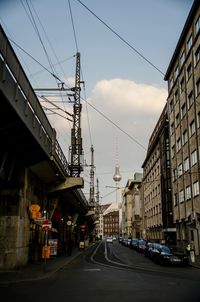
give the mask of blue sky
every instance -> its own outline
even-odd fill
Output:
[[[96,18],[77,0],[33,0],[29,1],[11,0],[0,0],[0,21],[7,35],[43,65],[50,70],[48,61],[38,37],[30,21],[30,12],[26,3],[28,3],[50,59],[55,66],[56,72],[60,79],[72,85],[75,72],[75,59],[73,55],[77,52],[69,7],[70,2],[78,49],[81,54],[81,62],[83,78],[85,82],[86,92],[83,96],[93,107],[83,102],[82,122],[84,151],[86,163],[90,164],[90,144],[94,145],[95,155],[96,176],[99,180],[101,201],[105,203],[114,201],[115,195],[112,188],[104,188],[108,186],[115,186],[113,178],[116,155],[116,139],[118,143],[118,155],[122,177],[121,186],[125,186],[128,178],[132,178],[134,173],[142,171],[141,166],[145,158],[149,138],[166,101],[167,93],[167,83],[163,81],[164,76],[149,64],[124,43]],[[193,1],[188,0],[81,0],[85,5],[165,74],[182,30]],[[24,68],[33,87],[56,87],[55,79],[39,65],[13,44],[20,61]],[[70,143],[70,132],[71,124],[57,115],[51,115],[45,110],[52,124],[56,128],[58,139],[67,157]],[[84,192],[88,197],[89,169],[85,168],[84,172],[85,184]],[[142,147],[102,116],[106,115],[109,119],[145,147]],[[65,103],[58,104],[72,113],[72,105],[65,102]],[[94,107],[100,111],[103,115],[92,108]],[[57,63],[64,60],[61,65]]]

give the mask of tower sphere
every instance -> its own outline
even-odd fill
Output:
[[[115,173],[113,177],[113,179],[116,183],[117,182],[121,181],[121,176],[119,170],[119,166],[118,164],[115,168]]]

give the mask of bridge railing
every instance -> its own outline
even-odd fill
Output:
[[[0,56],[4,62],[2,70],[1,79],[2,83],[5,79],[4,78],[8,70],[16,84],[16,95],[19,90],[23,93],[25,101],[28,103],[26,104],[32,112],[34,116],[36,121],[40,124],[40,129],[46,137],[46,140],[52,141],[54,134],[54,130],[45,114],[41,105],[22,67],[3,29],[0,24]],[[68,165],[67,160],[57,140],[56,139],[54,144],[50,143],[48,145],[50,149],[45,151],[49,157],[53,154],[56,158],[57,161],[62,169],[66,175],[69,175],[69,169]],[[51,149],[54,148],[54,150]]]

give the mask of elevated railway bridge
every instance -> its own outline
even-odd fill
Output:
[[[0,268],[7,269],[23,266],[30,260],[39,261],[42,256],[42,248],[45,237],[41,227],[45,219],[51,221],[52,226],[49,230],[48,236],[57,240],[57,253],[65,251],[69,235],[72,236],[77,245],[82,231],[86,237],[93,223],[93,217],[87,216],[88,208],[88,203],[82,191],[83,177],[71,177],[68,163],[62,150],[56,138],[56,131],[52,128],[22,67],[2,27],[0,27]],[[84,231],[79,228],[84,225]]]

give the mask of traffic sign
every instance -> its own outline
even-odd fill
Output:
[[[47,231],[51,229],[52,228],[52,224],[51,220],[45,220],[44,222],[43,220],[42,229],[45,231]]]

